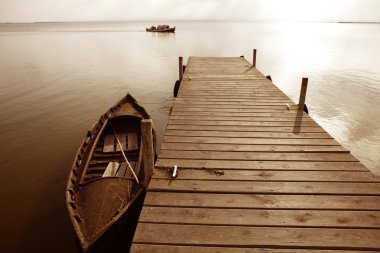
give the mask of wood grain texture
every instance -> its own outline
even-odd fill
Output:
[[[144,205],[150,206],[206,207],[217,208],[274,209],[293,209],[316,210],[380,210],[380,196],[358,196],[336,195],[301,195],[303,194],[295,195],[251,194],[235,194],[191,193],[165,192],[149,192],[146,197]]]
[[[245,161],[223,160],[213,160],[179,159],[169,159],[159,158],[156,163],[156,166],[167,166],[171,167],[177,165],[181,167],[190,167],[222,169],[229,169],[233,170],[237,169],[256,170],[283,170],[294,171],[303,170],[326,171],[334,170],[335,171],[369,171],[364,165],[359,162],[311,162],[289,161]]]
[[[214,131],[237,132],[248,132],[252,131],[261,133],[266,132],[278,133],[276,132],[285,133],[294,133],[294,127],[274,126],[259,127],[249,126],[233,126],[229,125],[225,126],[221,125],[218,126],[214,125],[191,125],[189,124],[183,125],[170,124],[167,126],[167,130],[182,130],[205,131]],[[326,133],[326,131],[319,127],[307,126],[303,126],[298,129],[298,133]]]
[[[314,248],[319,247],[327,249],[335,249],[339,248],[350,249],[380,249],[380,230],[355,229],[293,228],[250,227],[232,226],[190,225],[164,224],[139,223],[135,234],[134,241],[140,243],[151,243],[189,245],[196,245],[205,246],[209,245],[216,246],[238,246],[249,247],[266,246],[270,245],[276,247],[297,247]]]
[[[229,151],[211,151],[203,150],[199,151],[187,150],[161,150],[160,154],[160,158],[164,158],[168,159],[172,158],[177,159],[192,159],[215,160],[239,160],[262,161],[315,161],[350,162],[354,162],[358,161],[355,157],[349,154],[341,153],[287,153],[259,152],[247,152],[243,151],[239,152]]]
[[[216,144],[194,143],[174,143],[166,142],[161,145],[161,150],[192,150],[225,151],[232,151],[236,152],[240,151],[261,152],[297,152],[302,153],[306,152],[323,153],[348,153],[350,152],[341,146],[327,146],[319,145],[321,146],[313,145],[257,145],[249,144],[245,145],[233,144]]]
[[[262,226],[285,227],[317,227],[344,228],[362,228],[373,229],[380,228],[380,211],[341,211],[319,210],[268,210],[246,209],[199,208],[157,207],[149,207],[145,206],[142,210],[139,221],[146,223],[163,223],[182,224],[205,225],[222,225],[245,226]]]
[[[196,137],[190,136],[174,136],[166,135],[164,138],[164,142],[189,143],[197,143],[220,144],[238,144],[242,145],[249,144],[275,145],[312,145],[323,146],[327,145],[332,146],[340,146],[334,139],[313,139],[309,138],[307,139],[285,138],[280,139],[278,138],[268,138],[262,137],[258,138],[245,138],[223,137],[214,137],[194,136]]]
[[[310,116],[302,111],[297,110],[297,105],[259,71],[242,57],[190,57],[167,127],[160,153],[156,162],[156,172],[150,183],[131,250],[135,253],[145,252],[172,253],[186,252],[255,253],[260,252],[311,253],[380,251],[380,180],[343,147]],[[177,176],[172,178],[173,167],[177,165]]]
[[[144,253],[148,252],[157,253],[339,253],[368,253],[368,251],[364,251],[338,250],[329,250],[307,249],[294,249],[296,248],[288,249],[282,249],[278,248],[274,249],[266,248],[258,247],[260,248],[242,248],[232,247],[224,248],[226,247],[194,246],[166,245],[162,245],[142,244],[134,243],[131,249],[131,253]],[[380,252],[380,251],[370,251],[373,252]]]
[[[343,195],[367,195],[380,196],[380,182],[372,183],[358,183],[336,182],[269,182],[255,181],[251,182],[243,181],[223,181],[217,180],[211,181],[189,180],[178,180],[152,179],[148,191],[164,191],[187,192],[199,192],[222,193],[245,193],[249,194],[253,193],[260,194],[320,194]]]
[[[210,180],[229,181],[233,180],[246,181],[286,181],[290,182],[294,181],[311,182],[378,182],[378,179],[375,178],[372,173],[365,171],[358,171],[354,173],[345,171],[326,171],[322,172],[318,171],[273,171],[237,170],[218,170],[224,174],[216,174],[204,169],[198,168],[184,168],[178,167],[176,180]],[[156,179],[171,179],[171,172],[172,168],[168,167],[157,167],[154,177]]]

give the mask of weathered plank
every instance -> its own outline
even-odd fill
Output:
[[[333,153],[286,153],[258,152],[247,152],[243,151],[239,152],[217,151],[210,151],[204,150],[200,151],[186,150],[161,150],[160,154],[160,158],[189,159],[217,160],[241,160],[264,161],[337,161],[344,161],[353,162],[358,161],[355,157],[349,154]]]
[[[213,121],[233,121],[254,122],[290,122],[294,124],[296,122],[302,123],[305,122],[315,122],[310,117],[306,115],[302,117],[288,116],[290,117],[265,117],[241,116],[217,116],[197,115],[172,115],[170,120],[195,120],[202,121],[200,120]]]
[[[313,121],[276,121],[250,121],[218,120],[193,120],[187,119],[183,120],[175,119],[170,119],[168,124],[195,125],[201,125],[224,126],[245,126],[260,127],[258,126],[265,127],[271,127],[275,126],[284,127],[284,126],[288,127],[290,126],[294,127],[294,131],[298,131],[298,129],[306,126],[315,127],[319,125]]]
[[[114,135],[112,134],[109,134],[105,135],[104,139],[103,152],[110,152],[114,151]]]
[[[229,105],[210,105],[208,106],[181,106],[183,107],[176,106],[172,111],[172,115],[200,115],[231,116],[238,115],[252,116],[254,115],[258,117],[262,116],[267,117],[276,117],[280,115],[285,116],[293,116],[297,114],[297,109],[290,107],[288,111],[286,105],[282,106],[270,106],[266,107],[260,106],[256,107],[254,106],[242,106],[238,107]]]
[[[219,208],[262,209],[293,209],[316,210],[380,210],[380,196],[356,196],[334,195],[288,195],[284,194],[280,195],[266,194],[223,194],[201,193],[189,193],[167,192],[149,192],[145,199],[144,205],[147,206],[197,207]]]
[[[115,176],[117,172],[120,165],[118,162],[109,162],[102,176],[103,177],[110,177]]]
[[[127,145],[126,147],[127,139],[126,141],[127,137],[127,134],[116,134],[117,137],[124,151],[125,149],[126,151]],[[118,145],[116,145],[116,151],[120,151],[120,146]]]
[[[364,165],[359,162],[311,162],[289,161],[245,161],[223,160],[210,160],[182,159],[167,159],[159,158],[156,163],[156,166],[169,167],[177,165],[181,167],[194,168],[232,169],[231,170],[237,169],[256,170],[303,170],[326,171],[334,170],[335,171],[369,171]]]
[[[312,138],[304,139],[282,138],[283,139],[261,138],[245,138],[223,137],[206,137],[202,136],[198,137],[198,136],[194,137],[190,136],[165,136],[164,139],[165,142],[188,143],[197,143],[220,144],[242,144],[240,145],[249,144],[276,145],[306,145],[329,146],[338,146],[339,144],[333,139],[310,139]]]
[[[137,150],[138,148],[138,141],[137,134],[135,133],[128,133],[128,150]]]
[[[246,144],[248,145],[230,144],[213,144],[191,143],[172,143],[166,142],[161,145],[161,150],[197,150],[220,151],[232,151],[236,152],[240,151],[263,152],[299,152],[301,153],[305,152],[326,153],[326,152],[333,153],[349,153],[349,151],[345,149],[341,146],[318,146],[314,145],[310,146],[306,145],[254,145]]]
[[[147,206],[142,209],[140,216],[140,222],[184,224],[203,225],[219,225],[262,226],[287,227],[320,227],[343,228],[380,228],[380,211],[352,211],[308,210],[268,210],[246,209],[229,209],[207,208],[149,207]]]
[[[336,249],[340,247],[347,249],[376,249],[380,248],[380,230],[354,229],[306,228],[255,227],[194,225],[160,224],[144,223],[140,223],[135,234],[134,241],[138,243],[151,243],[189,245],[197,245],[204,246],[208,245],[217,246],[233,246],[252,247],[272,245],[278,247],[293,247],[296,245],[300,247],[310,248],[321,247],[327,249]]]
[[[354,195],[367,195],[380,196],[380,182],[373,183],[329,182],[272,182],[254,181],[250,182],[244,181],[225,181],[215,180],[211,181],[189,180],[176,180],[152,179],[148,191],[164,191],[187,192],[200,192],[223,193],[274,194],[309,194]]]
[[[271,118],[275,117],[290,118],[294,119],[295,117],[299,117],[296,110],[289,110],[284,109],[283,111],[279,112],[264,112],[252,109],[245,110],[243,109],[228,109],[233,111],[231,112],[226,111],[226,109],[220,108],[219,109],[215,108],[211,109],[201,108],[195,108],[182,108],[173,110],[171,115],[176,116],[208,116],[231,117],[263,117],[260,119],[266,120],[265,116],[266,117],[271,117]],[[307,114],[303,114],[302,117],[311,119]]]
[[[122,162],[116,174],[116,176],[120,177],[124,177],[126,174],[127,169],[127,165],[126,162]]]
[[[264,127],[242,126],[225,126],[221,125],[217,126],[209,125],[188,125],[190,124],[182,125],[170,124],[167,126],[167,130],[185,130],[206,131],[210,131],[243,132],[248,132],[252,131],[259,132],[274,132],[293,133],[294,129],[293,127],[271,126]],[[301,133],[326,133],[326,131],[319,127],[305,126],[301,126],[298,132]]]
[[[274,249],[260,247],[256,248],[243,248],[231,247],[193,246],[167,245],[140,244],[136,243],[132,245],[131,252],[134,253],[144,253],[148,252],[161,253],[220,253],[339,253],[368,253],[368,251],[335,250],[328,250],[306,249],[294,249],[296,248],[288,249],[281,249],[277,247]],[[373,252],[380,252],[380,251],[370,251]]]
[[[325,133],[284,133],[274,132],[276,133],[268,132],[261,132],[251,131],[239,132],[231,131],[233,132],[227,131],[211,131],[199,130],[195,131],[187,130],[172,130],[168,129],[165,134],[167,136],[182,136],[205,137],[219,137],[252,138],[286,138],[309,139],[311,138],[316,139],[333,139],[329,134]]]
[[[379,181],[373,175],[372,173],[364,171],[358,171],[354,173],[345,171],[326,171],[322,172],[318,171],[265,171],[243,170],[217,170],[215,174],[212,170],[207,170],[200,168],[194,168],[194,169],[178,167],[176,180],[212,180],[229,181],[233,180],[246,181],[286,181],[290,182],[294,181],[313,182],[311,181],[320,182],[375,182]],[[171,179],[173,167],[157,167],[154,177],[156,179]]]

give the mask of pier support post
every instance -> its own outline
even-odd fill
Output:
[[[144,173],[143,172],[144,176],[143,182],[144,180],[145,187],[148,187],[149,182],[151,177],[154,173],[154,155],[153,134],[153,123],[151,119],[143,119],[141,122],[141,131],[142,141],[141,145],[142,153],[142,157]]]
[[[179,81],[181,82],[183,78],[183,57],[179,57]]]
[[[308,78],[302,78],[302,81],[300,94],[299,98],[298,109],[299,111],[303,111],[305,106],[305,102],[307,89],[308,82]]]
[[[256,62],[257,50],[255,49],[253,49],[253,64],[252,62],[253,67],[256,67]]]

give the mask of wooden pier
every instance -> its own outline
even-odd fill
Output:
[[[380,181],[328,133],[244,58],[190,57],[179,90],[156,165],[156,170],[149,187],[131,249],[133,253],[151,252],[160,253],[210,253],[303,252],[345,252],[380,251]],[[178,168],[176,177],[172,177],[174,166]],[[307,90],[305,86],[300,101]]]

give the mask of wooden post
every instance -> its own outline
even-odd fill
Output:
[[[256,67],[256,62],[257,50],[255,49],[253,49],[253,64],[252,62],[253,67]]]
[[[181,82],[183,78],[183,57],[179,57],[179,81]]]
[[[147,188],[148,185],[151,177],[154,173],[154,155],[153,134],[153,123],[151,119],[144,119],[141,121],[141,125],[142,147],[141,145],[142,153],[142,157],[144,173],[144,183]]]
[[[304,108],[305,104],[306,94],[308,82],[308,78],[302,78],[302,81],[300,94],[298,106],[298,110],[302,111]]]

